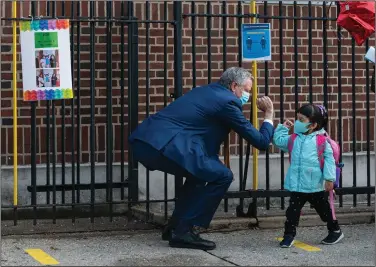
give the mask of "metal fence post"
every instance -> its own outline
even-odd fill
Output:
[[[138,124],[138,27],[137,23],[130,22],[128,25],[128,88],[129,110],[129,126],[128,124],[129,135],[135,130]],[[134,160],[133,155],[132,147],[128,147],[128,168],[129,190],[129,197],[130,205],[135,202],[137,202],[139,198],[138,195],[139,186],[138,177],[138,162]],[[135,19],[133,16],[133,2],[129,1],[128,4],[128,19]]]
[[[374,156],[375,162],[374,164],[376,164],[376,123],[374,123],[374,146],[375,154]],[[376,48],[375,38],[373,38],[373,46],[374,44]],[[375,115],[374,122],[376,121],[376,107],[375,110]],[[374,99],[376,104],[376,91],[374,94],[375,98]],[[375,89],[376,87],[376,78],[374,81]],[[375,179],[376,177],[376,167],[374,168],[375,172]],[[376,17],[375,19],[375,26],[376,24]],[[375,7],[375,12],[376,10],[376,5]]]
[[[175,85],[174,92],[175,98],[181,97],[182,93],[182,71],[183,67],[182,60],[182,8],[182,2],[178,1],[173,1],[173,15],[175,23],[174,26],[174,87]],[[175,196],[183,182],[183,177],[175,176]]]

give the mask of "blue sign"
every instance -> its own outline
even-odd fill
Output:
[[[271,60],[271,38],[270,23],[257,23],[253,24],[242,24],[242,61],[264,61]]]

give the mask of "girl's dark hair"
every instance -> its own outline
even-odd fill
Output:
[[[316,131],[326,127],[328,122],[328,115],[327,111],[325,107],[321,105],[309,104],[308,104],[301,106],[297,111],[297,113],[299,113],[307,117],[311,123],[317,123],[317,127],[314,130]]]

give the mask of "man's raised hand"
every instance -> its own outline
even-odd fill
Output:
[[[263,111],[266,112],[273,112],[273,104],[271,100],[268,96],[264,96],[262,97],[257,99],[256,103],[258,108]]]

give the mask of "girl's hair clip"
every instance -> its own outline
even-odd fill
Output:
[[[326,112],[326,111],[325,107],[321,105],[317,105],[317,106],[320,110],[322,115],[324,116]]]

